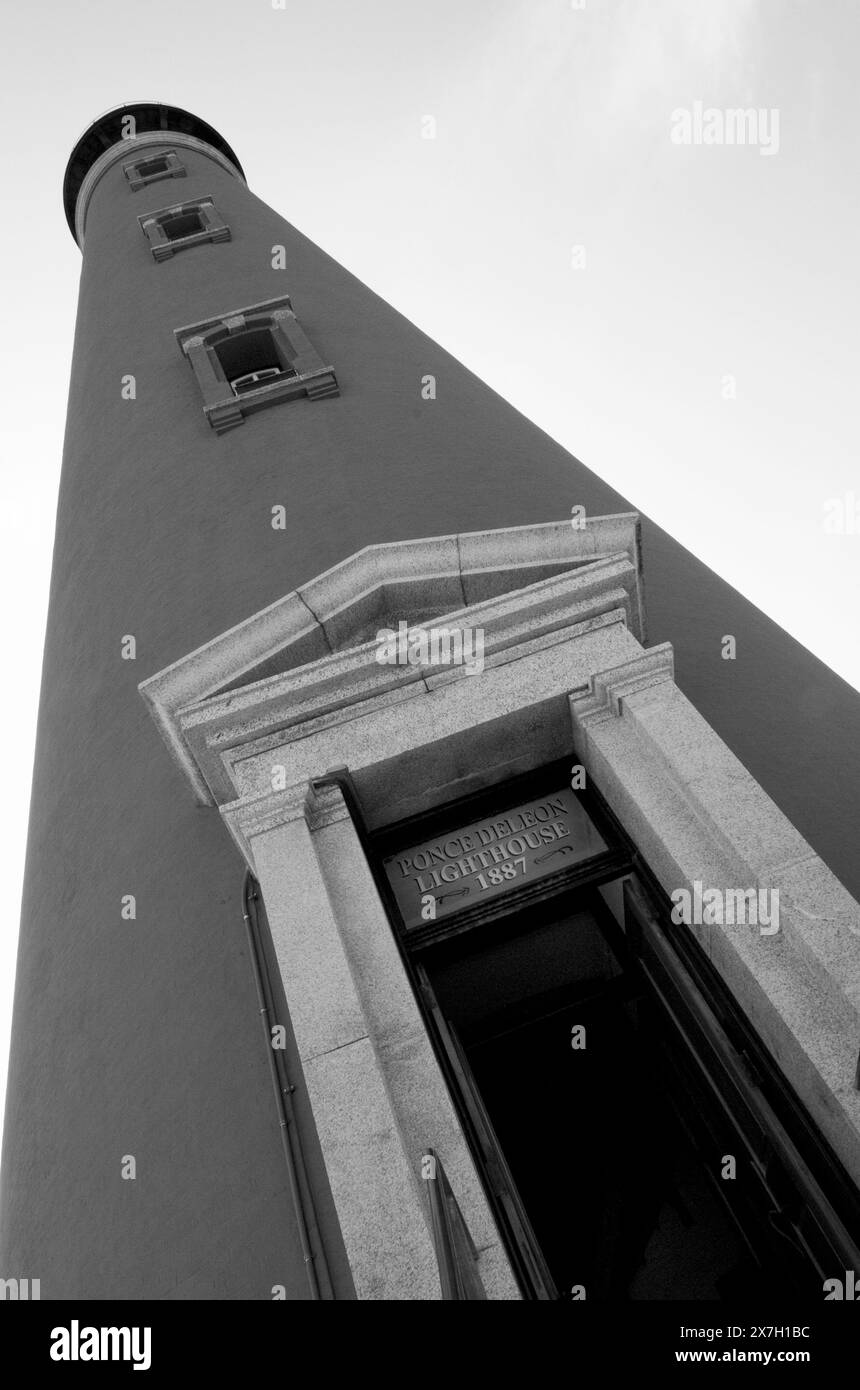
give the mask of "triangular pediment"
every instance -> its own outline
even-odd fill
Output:
[[[192,751],[193,731],[203,724],[220,726],[251,706],[269,709],[288,698],[295,712],[310,689],[314,692],[316,715],[323,697],[334,708],[410,679],[414,673],[397,671],[390,676],[374,662],[373,649],[379,631],[406,623],[414,629],[440,618],[453,625],[480,622],[496,645],[511,645],[519,633],[544,631],[621,605],[633,635],[644,641],[644,617],[637,513],[586,519],[430,538],[368,546],[141,683],[140,690],[172,752],[189,775],[201,800],[212,801],[212,793]]]

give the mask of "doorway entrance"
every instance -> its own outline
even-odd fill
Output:
[[[754,1265],[741,1235],[717,1190],[720,1154],[701,1154],[676,1113],[678,1099],[669,1068],[672,1046],[638,980],[618,959],[609,943],[615,934],[607,906],[596,890],[585,890],[563,906],[547,904],[487,939],[463,938],[426,954],[421,969],[425,990],[431,989],[461,1063],[463,1078],[485,1115],[488,1129],[501,1150],[551,1278],[553,1296],[598,1299],[719,1299],[727,1287],[754,1280]]]
[[[377,875],[439,1059],[526,1299],[627,1301],[821,1297],[822,1283],[834,1270],[860,1268],[860,1211],[855,1187],[687,928],[670,926],[669,903],[593,788],[572,798],[557,765],[372,837]],[[515,861],[516,873],[491,870]]]

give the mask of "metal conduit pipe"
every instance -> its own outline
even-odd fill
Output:
[[[301,1246],[311,1299],[323,1300],[301,1188],[311,1193],[291,1098],[294,1088],[290,1082],[282,1051],[272,1047],[273,998],[270,981],[260,938],[258,920],[251,904],[257,896],[257,885],[250,871],[246,869],[242,892],[242,915],[245,923],[261,1018],[278,1113],[282,1144],[287,1167],[290,1194]],[[324,1281],[328,1291],[331,1285],[321,1241],[319,1241]],[[330,1292],[325,1297],[334,1297]]]

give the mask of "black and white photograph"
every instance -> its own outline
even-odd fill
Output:
[[[3,867],[7,909],[0,931],[0,1330],[28,1374],[273,1372],[306,1322],[286,1302],[557,1301],[573,1373],[655,1372],[695,1362],[803,1366],[822,1377],[851,1353],[849,1315],[829,1305],[860,1300],[860,308],[860,6],[845,0],[151,0],[143,4],[7,5],[1,94],[7,131],[2,260]],[[529,1367],[539,1385],[554,1375],[550,1346]]]

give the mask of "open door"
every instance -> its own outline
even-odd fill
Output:
[[[480,1153],[480,1167],[496,1217],[503,1229],[503,1236],[525,1291],[535,1300],[550,1301],[558,1299],[558,1293],[529,1221],[477,1086],[468,1060],[453,1024],[444,1017],[425,969],[419,962],[416,973],[425,1006],[444,1054],[457,1096],[466,1115],[473,1145]]]
[[[707,961],[685,929],[667,928],[644,886],[631,875],[622,883],[581,887],[421,950],[414,962],[422,1000],[477,1162],[527,1299],[620,1301],[683,1300],[724,1301],[755,1296],[820,1297],[824,1277],[860,1265],[852,1230],[851,1186],[808,1122],[785,1080],[720,998]]]
[[[719,1191],[756,1263],[751,1292],[821,1298],[823,1281],[841,1271],[860,1268],[860,1204],[856,1189],[750,1024],[684,926],[672,926],[655,895],[633,875],[623,886],[628,941],[644,982],[661,1017],[663,1034],[677,1040],[671,1051],[675,1103],[696,1146],[712,1169],[720,1159]],[[734,1178],[723,1177],[728,1155],[734,1159]]]
[[[377,832],[367,844],[371,864],[490,1203],[525,1298],[536,1300],[730,1301],[746,1297],[821,1298],[823,1280],[860,1266],[860,1204],[856,1190],[789,1083],[687,928],[674,926],[667,897],[593,788],[572,796],[555,765]]]

